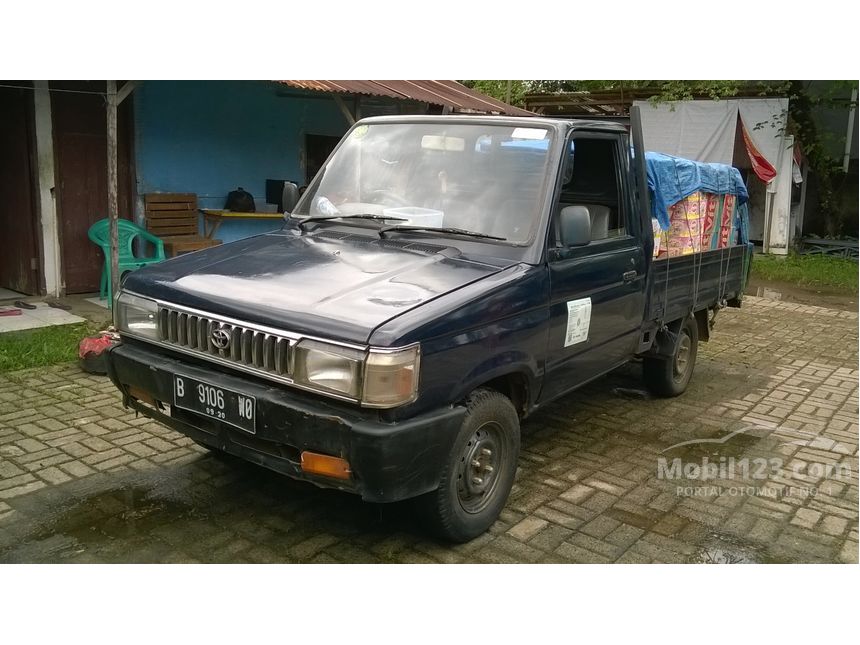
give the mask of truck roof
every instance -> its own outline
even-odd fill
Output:
[[[556,131],[565,132],[572,128],[582,128],[606,130],[620,132],[626,132],[627,128],[622,124],[601,120],[579,119],[562,119],[542,117],[521,117],[461,114],[440,115],[429,114],[425,115],[403,115],[368,117],[356,122],[362,124],[385,123],[431,123],[438,122],[498,124],[525,127],[545,127]]]

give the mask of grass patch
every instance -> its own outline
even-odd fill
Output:
[[[77,359],[78,345],[83,337],[94,334],[105,326],[91,322],[45,327],[0,334],[0,373],[5,372],[72,361]]]
[[[857,294],[858,289],[858,263],[847,259],[818,255],[807,255],[803,256],[794,254],[783,257],[772,255],[757,254],[753,257],[751,273],[753,278],[791,283],[804,287],[824,287]]]

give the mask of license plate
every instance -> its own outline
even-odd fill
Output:
[[[255,397],[237,392],[182,375],[174,375],[174,406],[191,411],[201,415],[209,417],[236,427],[253,434],[255,433],[256,405]]]

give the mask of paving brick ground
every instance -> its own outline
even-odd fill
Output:
[[[520,469],[512,496],[499,521],[483,536],[466,545],[450,546],[425,537],[416,527],[407,505],[379,506],[364,504],[351,496],[315,488],[241,462],[220,460],[173,431],[124,411],[110,382],[66,366],[0,375],[0,562],[833,562],[858,562],[858,314],[748,297],[743,309],[721,312],[711,343],[701,345],[696,375],[686,395],[669,401],[641,397],[638,365],[629,366],[546,408],[525,424]],[[715,472],[712,479],[700,479],[705,457],[714,467],[734,461],[736,472]],[[712,443],[669,447],[693,439],[713,439]]]

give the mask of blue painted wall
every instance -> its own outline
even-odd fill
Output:
[[[265,179],[270,178],[304,182],[303,153],[304,134],[341,136],[349,127],[334,101],[322,98],[278,97],[277,92],[293,92],[288,88],[266,81],[144,81],[134,92],[136,170],[139,196],[151,192],[190,192],[198,194],[200,208],[223,208],[227,193],[241,185],[260,202],[265,200]],[[278,220],[224,222],[216,237],[227,242],[281,227]]]

